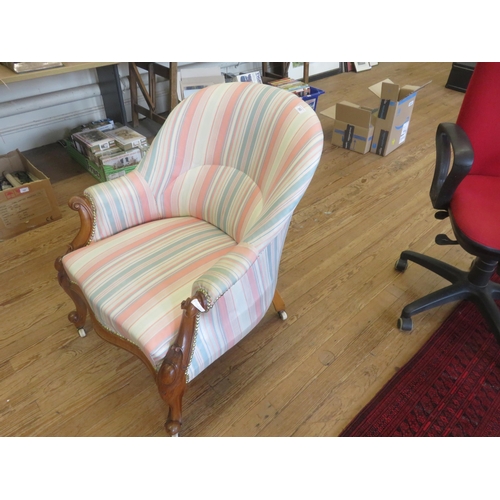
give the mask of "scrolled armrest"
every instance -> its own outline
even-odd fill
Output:
[[[84,192],[85,196],[91,200],[95,216],[92,241],[97,241],[134,226],[160,218],[154,196],[144,178],[137,171],[133,171],[128,174],[113,180],[97,184],[88,188]]]
[[[248,244],[240,243],[220,259],[198,279],[193,283],[193,296],[201,292],[205,298],[206,310],[207,312],[220,297],[230,289],[247,272],[258,257],[258,251]]]
[[[474,156],[472,146],[465,131],[458,125],[454,123],[442,123],[437,127],[436,138],[436,163],[435,170],[430,192],[431,201],[435,209],[447,209],[451,201],[453,194],[460,183],[469,172],[473,164]],[[453,151],[453,164],[451,164],[451,155]]]
[[[91,203],[86,197],[74,196],[68,201],[68,206],[73,210],[78,212],[80,219],[80,229],[78,233],[71,243],[68,246],[67,253],[71,252],[86,245],[91,241],[94,224],[94,215]]]

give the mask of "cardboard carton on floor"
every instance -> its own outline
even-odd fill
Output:
[[[343,101],[321,112],[324,115],[334,119],[334,125],[331,143],[337,146],[364,154],[370,150],[374,129],[373,123],[375,118],[374,114],[375,110],[357,105],[347,101]]]
[[[386,156],[405,142],[414,105],[417,93],[420,90],[430,82],[420,86],[408,85],[401,87],[387,79],[368,88],[380,99],[380,105],[375,123],[374,134],[371,147],[371,152],[382,156]]]
[[[62,217],[49,179],[29,162],[18,149],[0,156],[0,175],[4,172],[11,174],[17,171],[23,171],[31,173],[37,180],[15,187],[0,192],[0,241],[7,239],[56,220]]]

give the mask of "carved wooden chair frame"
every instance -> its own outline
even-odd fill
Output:
[[[55,260],[55,267],[58,273],[58,282],[74,303],[76,309],[68,315],[69,321],[75,325],[81,337],[86,335],[84,328],[88,313],[94,329],[101,338],[110,343],[131,352],[144,362],[155,379],[160,395],[169,407],[168,418],[164,426],[169,436],[177,436],[181,430],[182,420],[182,400],[187,384],[186,373],[194,347],[196,322],[199,318],[200,306],[205,310],[210,307],[204,294],[200,292],[182,302],[181,307],[183,312],[180,326],[176,340],[169,349],[158,372],[140,349],[132,343],[111,332],[97,320],[79,287],[71,281],[62,264],[62,255]],[[92,239],[95,223],[95,214],[90,200],[84,196],[75,196],[70,199],[68,206],[79,213],[81,227],[77,235],[69,245],[66,254],[88,245]],[[287,318],[284,301],[276,290],[273,300],[273,306],[283,321]]]

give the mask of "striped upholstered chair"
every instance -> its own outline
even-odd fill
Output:
[[[279,261],[292,214],[310,182],[321,156],[323,141],[322,127],[314,111],[291,93],[265,85],[249,83],[232,83],[211,86],[182,101],[170,114],[140,165],[128,175],[85,189],[84,196],[71,198],[69,205],[80,213],[81,228],[65,255],[56,261],[59,282],[75,303],[76,310],[68,316],[83,337],[87,312],[97,333],[106,340],[138,355],[152,372],[162,397],[169,406],[169,415],[165,425],[169,435],[176,435],[180,431],[182,398],[186,384],[251,331],[263,317],[272,303],[285,319],[284,304],[276,290]]]

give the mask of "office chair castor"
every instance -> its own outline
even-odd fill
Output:
[[[400,317],[398,320],[398,329],[401,331],[412,331],[413,327],[413,320],[410,318]]]
[[[396,261],[395,266],[395,270],[401,272],[403,272],[407,269],[408,265],[408,261],[400,258]]]

